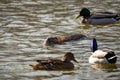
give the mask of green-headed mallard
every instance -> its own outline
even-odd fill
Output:
[[[95,38],[94,37],[91,43],[91,46],[90,47],[92,52],[90,57],[89,58],[89,63],[93,64],[96,63],[116,63],[117,59],[117,58],[114,52],[110,50],[98,50],[98,47],[97,42]]]
[[[61,58],[63,59],[51,59],[51,58],[47,60],[35,60],[39,63],[37,64],[33,65],[29,65],[35,70],[69,70],[74,69],[74,65],[71,61],[77,62],[77,61],[74,56],[73,53],[69,52],[68,52]]]
[[[120,20],[120,14],[113,13],[109,12],[100,12],[91,14],[90,10],[86,8],[82,8],[79,14],[76,18],[79,18],[81,15],[82,19],[82,23],[93,24],[98,24],[98,25],[102,24],[100,25],[104,24],[108,24],[113,23],[119,20]]]
[[[74,34],[72,35],[71,35],[63,37],[62,36],[60,37],[61,36],[57,37],[59,36],[53,37],[48,37],[46,41],[45,40],[45,45],[50,45],[59,44],[63,44],[64,42],[73,41],[81,39],[85,39],[87,37],[85,35],[81,34]]]

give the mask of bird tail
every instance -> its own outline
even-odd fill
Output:
[[[94,52],[98,49],[97,41],[94,37],[90,45],[90,47],[91,51]]]
[[[119,19],[120,21],[120,16],[118,17],[116,17],[117,22]]]
[[[118,14],[116,18],[117,21],[120,20],[120,14]]]

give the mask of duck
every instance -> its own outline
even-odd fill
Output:
[[[69,52],[66,52],[62,58],[61,59],[55,58],[50,58],[46,60],[36,60],[37,64],[32,65],[34,64],[30,65],[32,64],[29,65],[34,69],[32,70],[73,70],[74,68],[74,64],[72,63],[76,62],[74,63],[78,63],[78,62],[75,58],[73,53]]]
[[[63,44],[65,42],[73,41],[83,39],[84,39],[88,36],[81,34],[70,34],[72,35],[65,36],[61,36],[49,37],[46,39],[44,44],[48,46],[56,44]]]
[[[90,64],[101,63],[106,63],[115,64],[117,60],[117,56],[116,56],[114,51],[107,49],[103,50],[99,50],[98,47],[97,41],[96,38],[92,38],[94,39],[91,41],[90,50],[91,48],[91,54],[89,58],[89,62]]]
[[[85,8],[82,8],[80,11],[79,15],[75,17],[77,18],[76,19],[80,17],[82,18],[81,23],[83,23],[95,25],[100,25],[111,24],[116,22],[120,20],[120,14],[109,12],[101,12],[91,13],[89,9]]]

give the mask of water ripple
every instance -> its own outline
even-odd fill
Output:
[[[98,1],[92,0],[85,0],[87,1],[81,0],[47,0],[1,0],[0,3],[0,75],[1,73],[0,78],[4,80],[5,79],[14,80],[18,79],[19,80],[24,80],[22,79],[31,80],[38,79],[47,80],[51,79],[52,80],[65,80],[63,79],[70,80],[78,80],[83,79],[87,80],[104,79],[119,79],[120,69],[120,65],[119,67],[120,61],[120,54],[119,56],[120,50],[120,31],[120,22],[114,23],[116,24],[97,26],[80,24],[75,18],[76,14],[78,14],[80,9],[83,7],[87,7],[93,11],[109,11],[113,12],[120,13],[120,6],[119,8],[120,1],[118,0],[112,1],[114,0],[107,0],[103,1],[99,0]],[[109,49],[114,50],[118,57],[117,65],[117,69],[114,71],[109,72],[105,71],[103,71],[100,69],[93,69],[88,62],[88,59],[90,55],[90,50],[89,48],[90,42],[93,37],[95,37],[98,39],[99,49],[103,49],[105,48]],[[38,59],[44,59],[50,57],[56,58],[60,57],[64,55],[64,52],[67,52],[70,51],[74,53],[76,58],[79,62],[76,66],[75,70],[71,71],[33,71],[29,64],[36,64],[35,60]],[[87,34],[88,38],[86,40],[82,40],[70,42],[60,45],[56,45],[53,47],[44,47],[44,42],[48,36],[65,36],[76,33],[80,33]]]

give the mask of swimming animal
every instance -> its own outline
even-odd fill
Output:
[[[71,35],[63,37],[61,36],[52,37],[48,37],[45,42],[45,45],[50,45],[59,44],[63,44],[65,42],[73,41],[83,39],[87,38],[86,37],[86,36],[82,34],[73,34]]]
[[[81,17],[82,19],[82,21],[80,22],[88,24],[99,25],[110,24],[116,22],[120,20],[120,14],[109,12],[101,12],[91,13],[89,9],[85,8],[82,8],[79,14],[76,18],[77,18]]]
[[[50,58],[46,60],[36,60],[37,62],[37,64],[33,65],[29,65],[35,70],[69,70],[74,69],[74,65],[71,61],[78,63],[78,62],[75,58],[73,53],[69,52],[65,53],[65,55],[60,59],[54,59]]]
[[[98,50],[98,48],[97,41],[94,37],[91,43],[90,48],[92,52],[90,57],[89,58],[89,63],[93,64],[96,63],[112,63],[110,64],[115,63],[116,63],[117,59],[117,57],[114,52],[115,51],[109,50]]]

